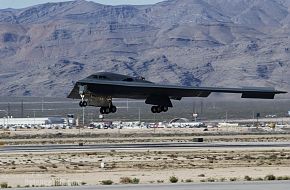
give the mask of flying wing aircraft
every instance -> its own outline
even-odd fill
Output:
[[[146,104],[153,105],[150,110],[155,113],[167,112],[169,107],[173,107],[171,100],[180,100],[184,97],[208,97],[212,92],[227,93],[241,93],[243,98],[273,99],[276,94],[288,93],[283,91],[278,91],[273,88],[260,88],[256,87],[250,88],[229,88],[207,87],[191,87],[171,85],[164,85],[158,84],[148,81],[141,77],[134,77],[106,72],[99,72],[81,80],[77,81],[74,87],[68,96],[68,98],[77,99],[82,99],[78,104],[82,107],[91,106],[100,107],[100,113],[103,114],[115,113],[118,109],[113,104],[113,98],[144,99]]]

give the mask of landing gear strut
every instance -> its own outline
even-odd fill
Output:
[[[168,111],[168,107],[166,106],[153,106],[152,105],[151,110],[152,113],[156,113],[167,112]]]
[[[103,114],[116,113],[117,109],[117,107],[113,105],[112,106],[106,107],[101,107],[100,109],[100,113]]]
[[[79,92],[81,99],[80,103],[79,101],[79,106],[82,107],[86,107],[88,105],[87,101],[84,100],[85,96],[86,95],[84,95],[87,89],[87,88],[86,84],[85,86],[80,85],[79,88]]]

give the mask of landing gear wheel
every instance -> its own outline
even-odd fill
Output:
[[[80,107],[83,107],[83,101],[80,101],[79,104]]]
[[[109,107],[105,107],[104,110],[105,110],[105,114],[109,114],[110,112],[110,108]]]
[[[157,113],[161,113],[162,112],[162,108],[159,106],[157,106]]]
[[[117,109],[116,106],[113,106],[109,107],[101,107],[100,109],[100,113],[103,114],[116,113]]]
[[[80,107],[85,107],[89,104],[85,101],[80,101],[79,104]]]
[[[166,106],[153,106],[152,105],[151,110],[152,113],[156,113],[167,112],[168,111],[168,107]]]
[[[100,111],[101,114],[105,114],[105,110],[103,106],[102,108],[101,106]]]
[[[167,112],[168,111],[168,107],[166,106],[161,106],[161,108],[163,112]]]
[[[151,109],[152,114],[153,113],[157,113],[157,106],[152,106]]]
[[[111,106],[110,109],[111,114],[112,113],[116,113],[117,109],[116,106]]]

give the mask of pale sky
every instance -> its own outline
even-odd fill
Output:
[[[34,5],[39,4],[50,2],[55,2],[68,1],[72,1],[70,0],[0,0],[0,9],[13,8],[22,8]],[[158,2],[164,1],[162,0],[90,0],[98,3],[112,5],[135,4],[133,5],[135,5],[154,4]]]

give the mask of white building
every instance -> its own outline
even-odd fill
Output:
[[[61,117],[52,117],[34,118],[17,118],[9,117],[7,118],[3,117],[5,118],[0,118],[0,125],[5,126],[16,125],[38,125],[55,124],[64,124],[66,123],[66,119]]]

